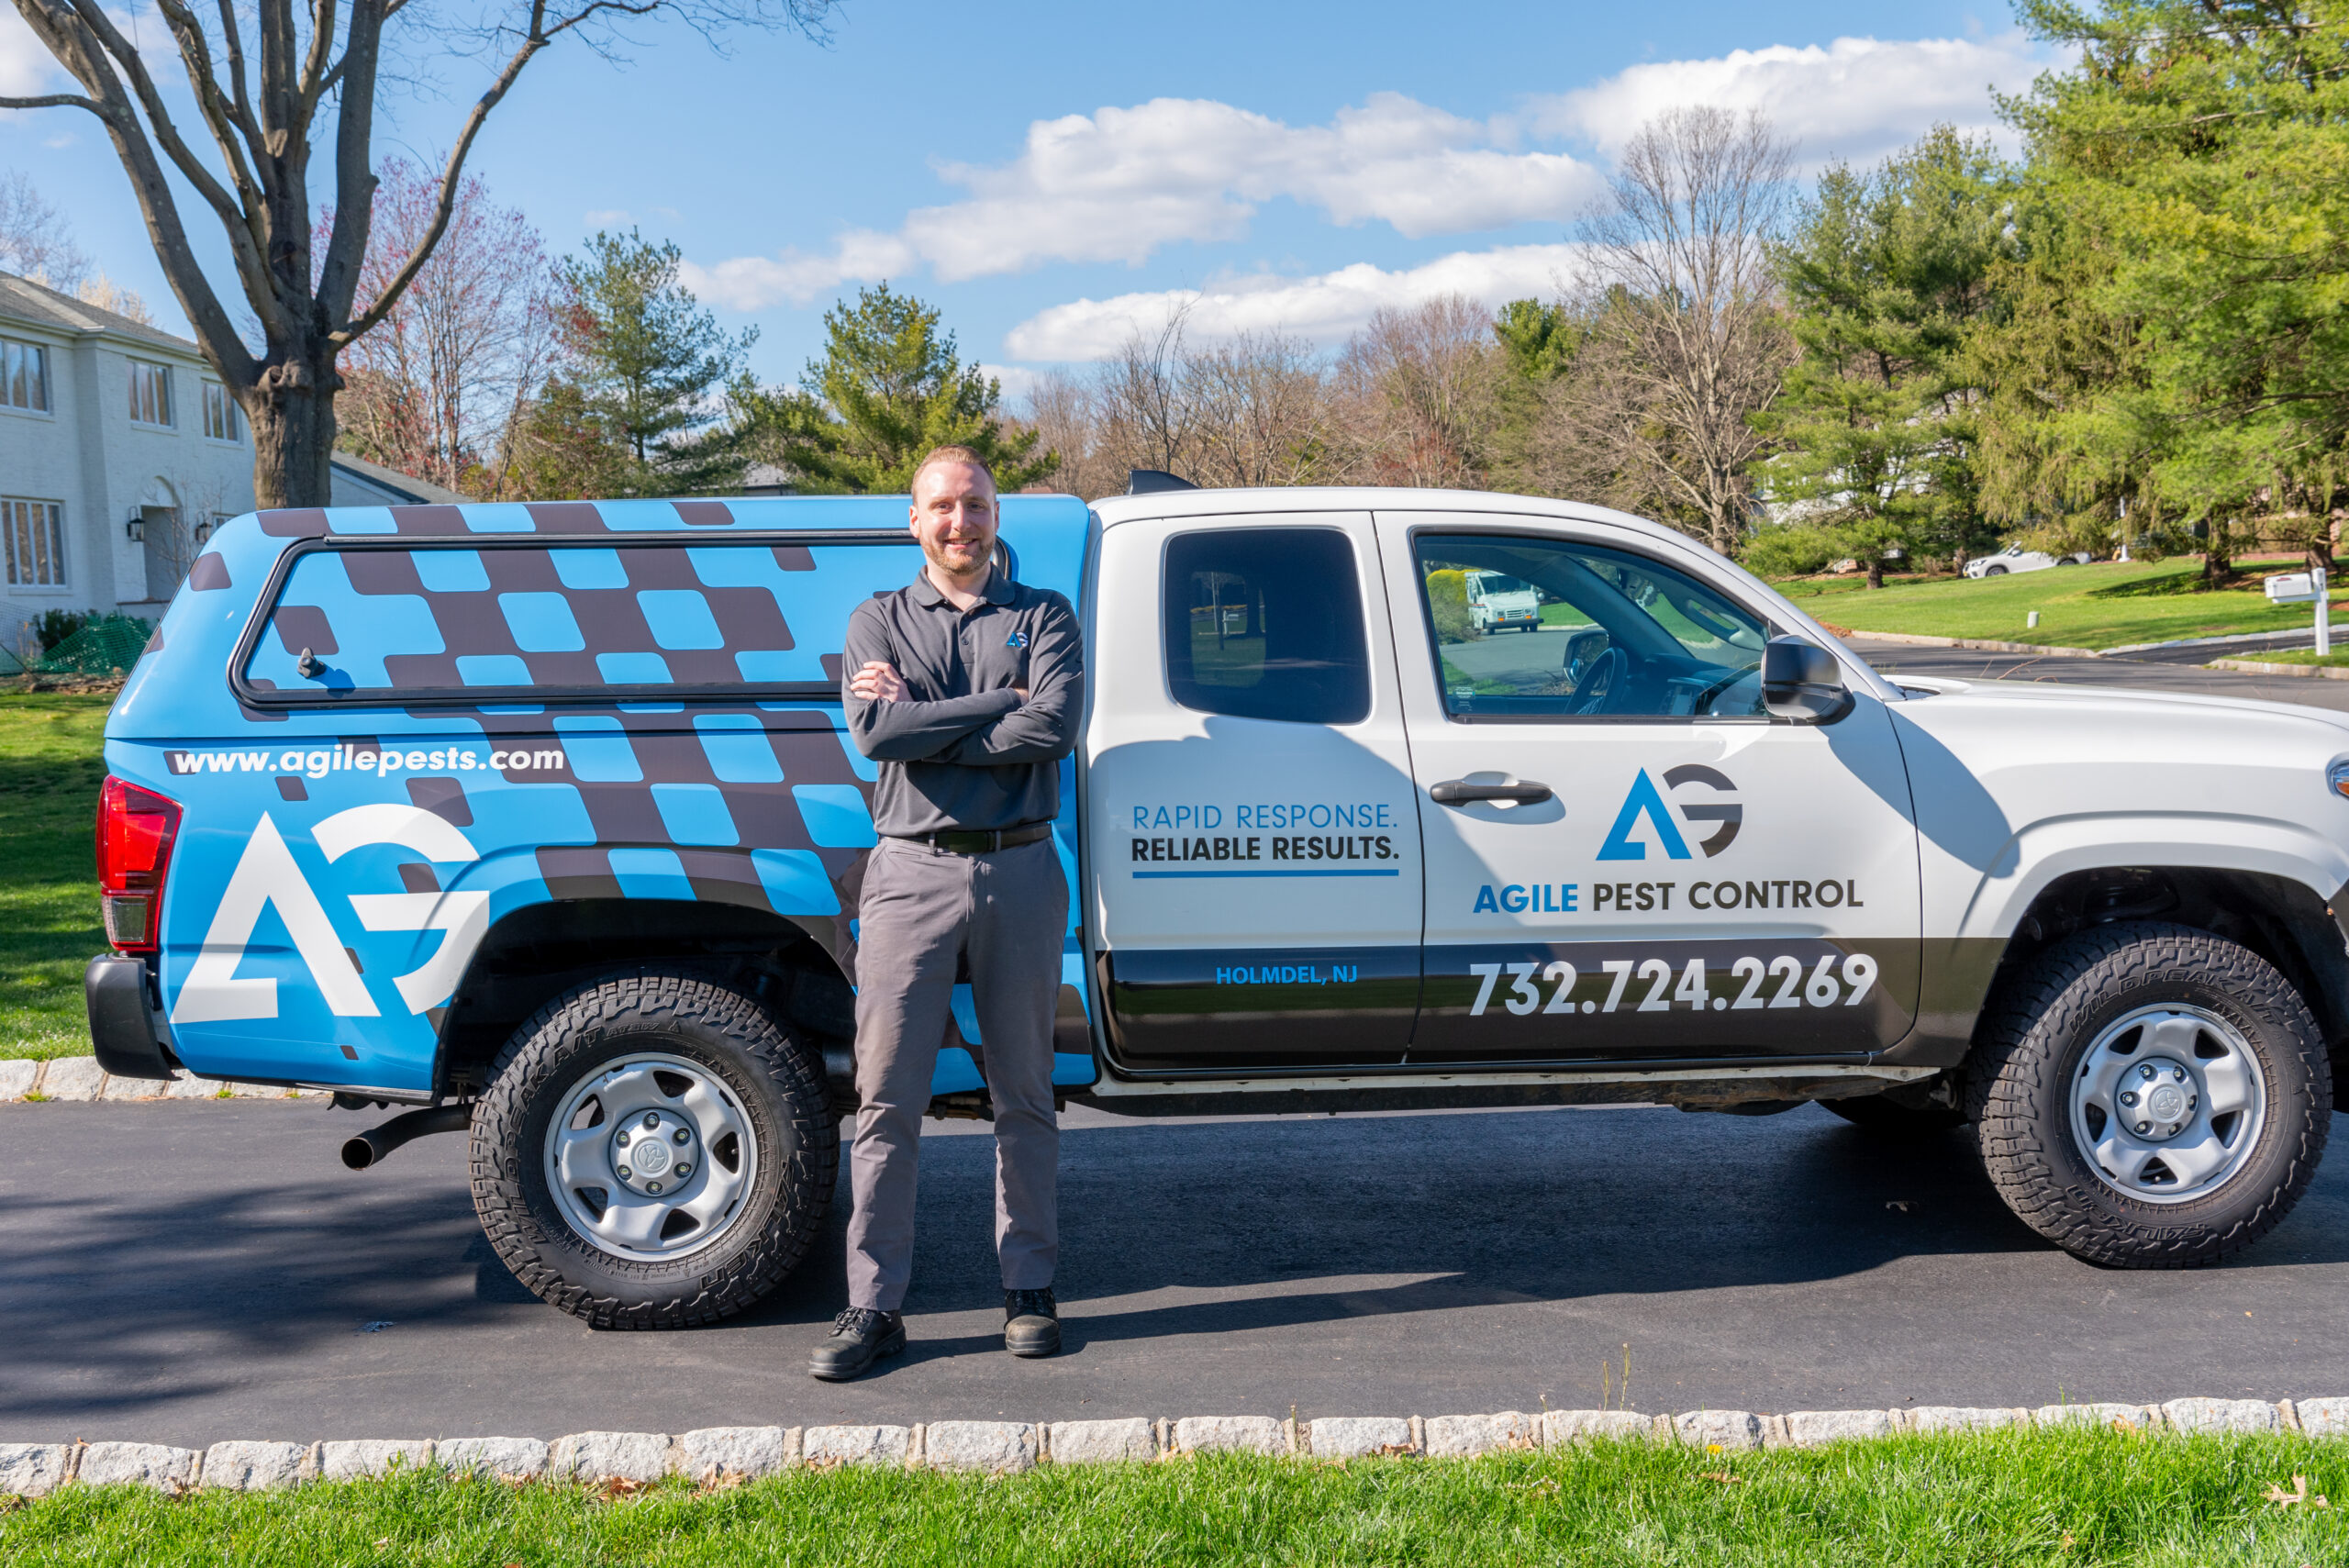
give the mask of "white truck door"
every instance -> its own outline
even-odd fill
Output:
[[[1113,1064],[1145,1073],[1389,1064],[1401,1061],[1416,1010],[1419,981],[1420,847],[1392,643],[1371,518],[1363,511],[1131,521],[1104,528],[1093,592],[1092,695],[1083,758],[1090,917]]]
[[[1770,719],[1761,706],[1757,665],[1773,627],[1706,565],[1704,552],[1602,525],[1494,515],[1378,514],[1427,858],[1426,973],[1411,1062],[1846,1059],[1884,1048],[1909,1030],[1917,1004],[1920,923],[1917,848],[1909,784],[1887,714],[1867,692],[1837,724],[1809,728]],[[1538,630],[1505,639],[1477,632],[1460,583],[1479,569],[1533,584],[1542,604]]]

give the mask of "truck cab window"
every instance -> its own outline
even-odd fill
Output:
[[[1345,534],[1329,528],[1214,529],[1178,535],[1167,543],[1163,608],[1165,666],[1171,695],[1178,705],[1203,712],[1299,723],[1342,724],[1360,722],[1370,711],[1367,640],[1353,547]]]
[[[1458,719],[1762,718],[1758,665],[1770,631],[1767,622],[1687,574],[1638,555],[1561,539],[1445,534],[1417,537],[1419,574],[1447,713]]]

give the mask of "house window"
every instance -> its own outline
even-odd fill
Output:
[[[0,554],[4,554],[7,584],[17,586],[65,586],[61,504],[50,501],[0,496]]]
[[[129,413],[134,422],[167,427],[173,423],[171,401],[171,373],[168,366],[136,360],[129,361]]]
[[[13,340],[0,339],[0,406],[31,411],[49,412],[50,406],[47,381],[47,351],[42,346]]]
[[[213,439],[238,443],[242,439],[239,406],[221,384],[206,382],[203,386],[203,415],[205,435]]]

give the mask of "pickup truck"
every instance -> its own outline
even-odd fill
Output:
[[[1055,837],[1073,889],[1054,1078],[1068,1100],[1134,1116],[1642,1102],[1758,1115],[1816,1102],[1863,1128],[1910,1140],[1970,1126],[1996,1186],[2024,1221],[2079,1258],[2123,1267],[2191,1265],[2246,1248],[2293,1207],[2323,1150],[2349,1022],[2349,726],[2302,707],[2049,685],[1885,679],[1757,578],[1671,529],[1603,508],[1488,494],[1307,488],[1004,499],[1004,565],[1080,606],[1092,693]],[[360,1168],[420,1132],[465,1131],[475,1206],[499,1257],[542,1298],[604,1327],[678,1327],[741,1311],[785,1277],[821,1227],[852,1087],[858,898],[875,772],[842,732],[838,652],[850,609],[919,570],[902,497],[653,501],[265,511],[224,525],[201,554],[111,713],[98,840],[107,953],[86,974],[95,1048],[109,1073],[309,1085],[352,1110],[411,1106],[344,1147]],[[987,1116],[984,1040],[963,991],[938,1059],[933,1113]],[[1462,573],[1529,584],[1553,609],[1532,630],[1496,638],[1458,613]]]

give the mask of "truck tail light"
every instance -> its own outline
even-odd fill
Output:
[[[103,784],[96,829],[96,855],[105,922],[108,939],[117,951],[127,953],[153,951],[157,945],[164,879],[183,808],[175,801],[109,775]]]

